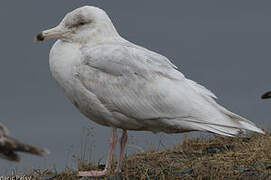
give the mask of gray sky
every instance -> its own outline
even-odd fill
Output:
[[[131,41],[167,56],[187,77],[194,80],[212,90],[219,98],[219,103],[236,113],[241,115],[253,121],[261,127],[271,128],[269,120],[271,101],[260,100],[260,95],[271,88],[270,79],[271,49],[271,2],[267,1],[230,0],[226,1],[178,0],[165,1],[161,0],[140,0],[134,1],[120,0],[108,1],[104,0],[78,1],[71,0],[61,1],[40,1],[32,0],[24,1],[6,0],[0,2],[0,45],[1,49],[0,58],[0,80],[1,84],[0,95],[0,121],[9,128],[13,136],[23,141],[49,148],[52,154],[46,159],[31,156],[23,155],[22,163],[14,164],[0,159],[0,169],[10,170],[15,167],[22,169],[55,166],[59,168],[72,164],[71,154],[80,154],[80,147],[83,127],[89,125],[94,128],[94,136],[89,140],[95,145],[94,156],[96,160],[107,153],[109,129],[95,124],[80,114],[64,96],[50,75],[48,64],[48,57],[49,51],[54,41],[43,43],[33,43],[34,36],[40,31],[57,25],[67,12],[84,5],[94,5],[106,10],[121,35]],[[150,142],[158,144],[160,139],[170,145],[181,139],[184,135],[154,135],[150,133],[137,132],[133,134],[133,141],[128,141],[147,149]]]

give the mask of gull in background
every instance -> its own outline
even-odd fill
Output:
[[[265,92],[267,93],[263,94],[261,98],[264,99],[266,99],[271,98],[271,91],[268,91],[270,92]]]
[[[112,131],[110,142],[110,147],[104,171],[91,171],[79,172],[79,176],[102,176],[107,175],[111,172],[112,158],[117,139],[116,128],[122,129],[123,133],[120,139],[120,153],[116,172],[121,172],[124,151],[127,140],[127,130],[146,131],[172,133],[180,133],[192,131],[205,131],[227,136],[235,136],[246,130],[262,133],[264,132],[247,119],[233,113],[216,103],[214,94],[202,86],[193,81],[186,78],[166,57],[130,42],[120,36],[105,11],[96,7],[86,6],[77,9],[67,14],[59,25],[51,29],[43,31],[36,36],[36,41],[43,41],[52,38],[58,39],[50,51],[49,61],[51,73],[70,101],[89,119],[101,125],[110,127]]]
[[[18,156],[17,152],[23,152],[41,156],[48,155],[49,153],[49,151],[45,149],[41,149],[41,148],[30,145],[29,145],[22,143],[11,137],[9,137],[9,132],[5,126],[0,123],[0,157],[7,160],[14,161],[19,161],[20,159],[19,154]]]

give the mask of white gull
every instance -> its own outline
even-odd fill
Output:
[[[66,95],[79,110],[82,113],[91,120],[101,125],[110,127],[112,130],[109,153],[104,171],[93,171],[79,172],[79,176],[101,176],[109,174],[111,170],[112,158],[117,139],[116,132],[117,128],[123,129],[123,133],[120,139],[120,154],[116,172],[120,172],[122,164],[124,151],[127,138],[127,130],[147,131],[171,133],[180,133],[192,131],[204,131],[229,136],[234,136],[246,130],[263,133],[261,129],[257,128],[253,123],[229,111],[215,102],[216,96],[204,87],[191,80],[187,79],[166,57],[142,47],[136,45],[126,40],[119,35],[107,14],[100,8],[90,6],[86,6],[77,9],[67,14],[57,27],[43,31],[35,38],[39,41],[46,40],[52,38],[58,39],[51,50],[50,55],[50,69],[53,76]]]

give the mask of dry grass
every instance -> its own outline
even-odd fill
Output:
[[[182,144],[178,145],[171,149],[167,149],[162,151],[152,151],[144,153],[131,155],[126,157],[121,175],[110,176],[112,178],[102,178],[105,179],[174,179],[196,179],[200,180],[225,179],[271,179],[271,134],[267,133],[266,135],[253,134],[249,137],[243,138],[232,138],[217,136],[213,138],[194,138],[184,140]],[[72,170],[67,169],[66,171],[57,175],[54,180],[68,180],[79,179],[76,176],[77,172]],[[79,168],[81,170],[103,169],[102,165],[96,166],[89,164],[81,164]],[[44,175],[42,173],[38,175],[35,175],[36,179]]]

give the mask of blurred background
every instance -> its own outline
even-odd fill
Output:
[[[14,163],[0,159],[0,174],[8,173],[15,169],[22,172],[31,168],[37,169],[53,167],[60,170],[68,166],[76,166],[74,155],[80,156],[86,151],[93,161],[103,160],[107,153],[110,132],[108,128],[97,125],[80,114],[66,98],[50,75],[48,64],[48,55],[54,40],[43,43],[33,43],[34,36],[41,31],[52,27],[58,24],[67,12],[84,5],[90,5],[97,6],[105,10],[111,18],[117,29],[122,36],[131,41],[167,56],[187,77],[205,86],[214,92],[219,98],[219,103],[236,113],[241,115],[251,120],[261,127],[270,129],[271,100],[264,101],[259,98],[264,92],[271,89],[270,77],[271,55],[271,21],[270,1],[230,0],[226,1],[178,0],[165,1],[161,0],[142,0],[132,1],[120,0],[108,1],[104,0],[78,1],[71,0],[61,1],[41,1],[31,0],[25,1],[5,0],[0,2],[0,45],[1,49],[0,58],[0,121],[9,128],[12,136],[22,141],[50,149],[52,155],[43,158],[22,154],[22,162]],[[161,148],[169,147],[182,140],[184,136],[191,136],[191,134],[179,135],[154,134],[146,132],[130,132],[127,153],[138,152],[138,149]],[[89,148],[84,147],[87,143]]]

